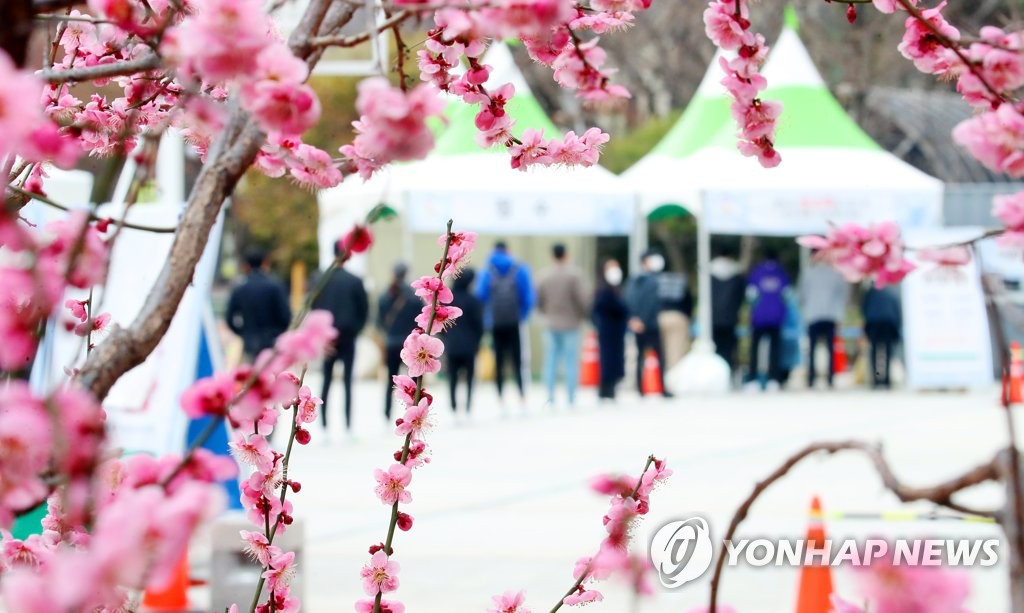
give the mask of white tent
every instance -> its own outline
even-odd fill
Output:
[[[940,226],[943,184],[885,151],[854,123],[830,94],[793,27],[785,27],[762,72],[770,85],[762,97],[784,103],[775,141],[783,163],[774,169],[763,169],[755,159],[744,157],[736,150],[736,128],[727,116],[729,100],[711,95],[708,86],[721,80],[722,70],[715,61],[704,78],[700,110],[704,122],[719,123],[716,133],[708,135],[706,130],[687,141],[679,140],[660,146],[623,175],[640,194],[640,208],[646,216],[665,207],[680,207],[698,217],[698,247],[700,296],[710,296],[710,281],[706,267],[710,258],[709,237],[710,233],[788,236],[824,232],[830,223],[896,221],[904,229]],[[699,337],[710,346],[710,310],[702,307],[699,313]],[[695,121],[687,118],[688,109],[680,121]]]
[[[458,229],[505,236],[524,235],[629,235],[636,224],[635,195],[614,174],[599,166],[584,168],[532,168],[524,172],[511,168],[508,153],[501,147],[484,150],[476,145],[474,118],[477,108],[454,100],[446,112],[447,126],[443,128],[434,151],[423,161],[392,165],[365,182],[355,177],[319,194],[321,261],[327,263],[333,256],[331,243],[376,204],[386,203],[402,217],[405,233],[441,233],[449,217],[454,219]],[[483,60],[494,68],[486,85],[493,88],[507,82],[514,83],[516,94],[506,107],[516,121],[515,132],[520,135],[525,128],[542,129],[548,138],[559,133],[530,91],[505,44],[494,43]]]

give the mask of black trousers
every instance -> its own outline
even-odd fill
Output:
[[[737,335],[735,326],[714,326],[712,331],[716,352],[721,358],[727,362],[731,372],[735,370],[736,362]]]
[[[899,331],[896,325],[888,322],[870,322],[865,324],[865,332],[869,340],[870,346],[869,363],[872,373],[872,382],[874,387],[891,387],[890,365],[895,345],[899,337]]]
[[[759,358],[759,348],[762,340],[767,339],[769,343],[768,368],[767,376],[771,379],[782,384],[782,374],[780,369],[781,345],[781,326],[753,326],[749,358],[749,372],[747,376],[747,381],[757,381],[760,375]]]
[[[339,332],[335,352],[326,357],[323,363],[323,385],[321,397],[323,401],[321,416],[324,428],[327,424],[328,395],[332,382],[335,363],[340,360],[343,366],[344,410],[346,429],[351,430],[352,385],[356,339],[354,334]]]
[[[836,330],[836,322],[828,320],[820,320],[812,323],[808,326],[809,347],[808,352],[808,387],[812,387],[816,378],[816,371],[814,358],[817,345],[819,340],[823,342],[829,354],[829,369],[827,375],[828,386],[832,386],[835,372],[835,352],[831,349]]]
[[[615,399],[615,389],[618,382],[618,378],[607,376],[602,372],[599,377],[598,397],[606,399]]]
[[[643,374],[645,357],[648,350],[653,350],[656,356],[659,368],[659,376],[663,393],[665,393],[664,379],[665,363],[661,339],[660,332],[657,328],[652,329],[648,328],[641,333],[635,334],[637,349],[636,376],[637,382],[637,388],[641,396],[644,394],[643,389]]]
[[[493,345],[495,357],[495,380],[499,397],[503,395],[504,372],[506,361],[510,362],[518,389],[521,397],[525,397],[525,391],[522,373],[522,354],[519,324],[508,326],[494,326],[492,331]]]
[[[396,346],[387,346],[385,349],[385,360],[388,373],[386,382],[385,401],[384,415],[390,421],[394,394],[394,390],[393,377],[399,374],[402,363],[401,354],[402,348],[401,344]]]
[[[447,362],[448,369],[449,385],[451,408],[454,413],[457,409],[457,404],[456,395],[458,382],[461,376],[465,376],[466,388],[466,403],[465,405],[467,414],[471,409],[471,402],[473,385],[475,373],[475,356],[471,355],[448,355]]]

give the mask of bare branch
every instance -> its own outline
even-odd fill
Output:
[[[7,189],[14,193],[31,200],[35,200],[57,209],[64,211],[71,211],[72,209],[49,198],[41,195],[28,192],[16,186],[8,185]],[[146,232],[167,234],[176,232],[177,227],[161,227],[141,225],[123,221],[118,224],[125,228]],[[100,221],[106,218],[90,213],[88,218],[92,221]]]
[[[859,451],[867,455],[882,479],[884,485],[902,501],[928,500],[955,510],[983,516],[995,516],[992,512],[970,510],[951,501],[951,496],[956,492],[978,484],[1000,478],[995,459],[951,480],[934,486],[921,488],[907,486],[897,479],[882,454],[880,447],[857,441],[815,442],[789,457],[765,479],[756,483],[753,490],[736,511],[723,538],[723,544],[716,562],[710,585],[709,613],[715,613],[719,586],[726,554],[724,543],[732,540],[740,524],[747,516],[752,505],[763,492],[784,476],[797,464],[807,457],[820,452],[831,454],[845,450]]]
[[[379,24],[377,30],[372,32],[368,31],[355,35],[346,36],[338,35],[334,35],[318,36],[311,39],[308,43],[314,47],[327,47],[331,46],[346,47],[351,47],[366,42],[376,35],[380,32],[396,26],[411,17],[413,13],[409,11],[399,11],[394,14]]]
[[[41,78],[50,83],[60,83],[72,81],[86,81],[101,78],[107,78],[132,74],[155,69],[161,66],[161,58],[154,53],[148,53],[134,59],[115,63],[61,70],[43,70],[38,73]]]

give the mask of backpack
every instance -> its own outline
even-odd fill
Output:
[[[520,305],[517,278],[518,268],[513,264],[503,276],[496,268],[491,267],[490,283],[489,284],[492,320],[494,326],[509,326],[518,325],[520,317]]]

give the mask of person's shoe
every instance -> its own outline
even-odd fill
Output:
[[[779,382],[774,380],[769,380],[766,384],[764,390],[767,392],[778,392],[781,388]]]
[[[761,391],[761,386],[759,382],[755,380],[747,382],[743,384],[742,389],[745,393],[753,393]]]
[[[664,398],[668,399],[675,398],[675,394],[666,390],[662,392],[663,399]]]

